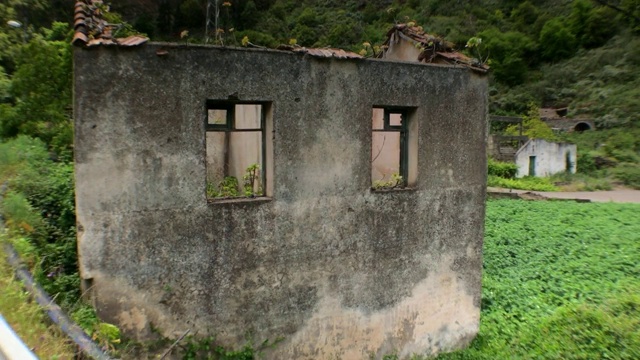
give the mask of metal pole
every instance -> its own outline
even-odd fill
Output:
[[[0,359],[13,360],[37,360],[37,357],[33,353],[23,342],[1,315],[0,316]]]
[[[219,39],[220,35],[218,31],[219,10],[219,0],[215,0],[215,27],[216,41],[218,41],[219,43],[220,37]]]
[[[210,18],[210,14],[211,0],[207,1],[206,16],[205,35],[205,43],[206,45],[209,41],[209,30]]]

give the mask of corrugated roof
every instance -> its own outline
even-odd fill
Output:
[[[463,65],[480,72],[484,73],[488,71],[489,67],[485,64],[481,63],[475,59],[470,58],[463,54],[455,51],[452,44],[439,37],[425,33],[421,26],[411,26],[408,24],[396,24],[387,32],[387,39],[383,45],[388,48],[391,41],[397,41],[397,39],[404,39],[420,46],[422,49],[417,61],[431,63],[445,63],[453,65]]]
[[[113,31],[121,24],[110,24],[102,17],[103,13],[107,7],[101,0],[81,0],[76,2],[74,10],[74,27],[75,33],[72,41],[72,45],[89,47],[103,45],[132,46],[136,46],[147,42],[149,39],[143,36],[135,35],[124,38],[113,38]]]
[[[281,45],[277,47],[278,50],[282,50],[291,51],[297,53],[301,53],[316,57],[334,58],[345,59],[358,59],[363,58],[362,56],[353,52],[348,51],[340,49],[332,48],[309,48],[297,46],[287,45]]]

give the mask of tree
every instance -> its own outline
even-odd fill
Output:
[[[640,0],[594,0],[604,6],[606,6],[624,15],[628,19],[631,26],[635,28],[635,30],[640,30]]]
[[[537,8],[528,1],[525,1],[512,11],[510,18],[517,26],[518,30],[523,31],[527,31],[527,29],[531,29],[533,24],[535,23],[538,18],[539,12]]]
[[[508,85],[516,85],[523,82],[528,69],[528,65],[534,62],[533,53],[535,46],[534,42],[525,34],[515,31],[503,32],[496,28],[491,28],[480,33],[478,37],[482,38],[492,67],[495,78],[499,81]]]
[[[533,104],[530,104],[528,113],[523,118],[522,129],[523,127],[523,135],[533,139],[544,139],[550,141],[557,141],[558,137],[548,125],[540,119],[539,108]],[[505,133],[513,135],[519,135],[519,125],[510,125],[505,132]]]
[[[23,134],[39,138],[56,150],[61,151],[71,148],[72,140],[71,107],[71,85],[72,71],[70,39],[57,40],[61,33],[69,33],[68,24],[54,23],[52,30],[45,33],[47,37],[40,35],[35,35],[28,44],[22,47],[16,61],[17,65],[10,88],[10,94],[15,100],[15,106],[13,111],[7,113],[0,126],[0,135],[5,138]]]
[[[569,26],[572,32],[575,36],[580,45],[588,49],[598,47],[602,45],[612,37],[617,31],[617,25],[613,11],[604,7],[598,7],[594,8],[591,3],[585,0],[575,0],[572,5],[572,11],[569,20]]]
[[[570,57],[575,53],[577,46],[577,42],[575,37],[564,23],[563,19],[559,18],[555,18],[546,22],[541,31],[539,41],[541,54],[544,60],[551,61],[555,61]]]

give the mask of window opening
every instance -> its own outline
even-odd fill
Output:
[[[409,146],[408,135],[408,110],[400,108],[374,108],[372,116],[372,140],[371,159],[372,165],[371,174],[372,188],[375,190],[381,190],[399,188],[403,188],[407,186],[407,182],[409,170],[408,161]]]
[[[265,116],[266,105],[261,103],[236,103],[207,101],[206,139],[206,196],[211,199],[265,196],[266,175],[264,170],[266,161]]]

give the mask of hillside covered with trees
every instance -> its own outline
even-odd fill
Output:
[[[338,47],[369,55],[382,44],[389,28],[395,23],[414,23],[422,26],[426,32],[443,37],[459,50],[491,66],[490,110],[495,115],[531,115],[531,108],[568,107],[568,115],[593,119],[599,130],[590,134],[563,134],[555,139],[576,142],[580,150],[578,168],[589,176],[640,187],[640,92],[640,0],[543,0],[515,1],[369,0],[300,0],[110,0],[111,22],[128,24],[120,32],[135,30],[148,35],[152,40],[242,46],[250,45],[274,47],[280,44],[294,44],[309,47]],[[70,39],[74,0],[7,0],[0,6],[0,138],[11,138],[22,133],[39,138],[59,155],[69,158],[72,149],[71,66]],[[20,28],[9,26],[7,21],[21,22]]]
[[[136,29],[156,40],[220,43],[239,47],[245,37],[253,44],[271,47],[292,42],[307,47],[335,47],[361,51],[364,43],[381,45],[392,23],[413,22],[422,26],[429,33],[442,36],[460,50],[468,50],[470,55],[490,64],[493,78],[491,97],[492,112],[500,114],[524,114],[532,104],[541,107],[569,107],[569,114],[594,117],[600,127],[640,126],[640,104],[634,100],[640,97],[640,5],[639,0],[617,0],[603,1],[587,0],[475,1],[455,2],[435,0],[384,0],[360,1],[308,0],[303,1],[283,0],[160,0],[111,0],[111,10],[118,13]],[[14,102],[21,97],[19,86],[9,87],[10,81],[28,50],[19,51],[22,42],[43,33],[45,40],[61,40],[60,28],[51,30],[53,21],[71,23],[74,0],[11,0],[0,6],[0,18],[3,24],[13,19],[26,25],[21,29],[12,29],[5,25],[0,33],[0,65],[5,71],[0,76],[0,101]],[[475,37],[483,40],[472,49],[465,49],[468,40]],[[207,27],[207,11],[210,21]]]
[[[337,47],[372,55],[371,49],[381,46],[388,30],[395,23],[416,23],[429,33],[443,37],[459,50],[490,65],[490,107],[493,114],[536,117],[536,107],[568,107],[568,115],[592,118],[599,130],[567,134],[554,134],[548,129],[537,133],[578,144],[578,168],[584,177],[607,178],[640,189],[640,0],[488,0],[484,1],[400,0],[110,0],[110,22],[129,24],[119,31],[140,31],[154,40],[232,46],[293,44],[309,47]],[[74,0],[1,0],[0,5],[0,183],[7,185],[0,203],[12,240],[45,289],[89,332],[108,348],[119,342],[118,335],[105,335],[91,307],[81,303],[77,265],[73,175],[72,38]],[[513,273],[514,286],[508,289],[495,287],[505,279],[502,265],[495,268],[495,277],[486,281],[483,307],[499,309],[484,325],[504,316],[497,304],[505,301],[525,313],[542,311],[537,299],[526,294],[526,301],[496,298],[533,274],[533,269]],[[503,224],[512,224],[513,214],[529,214],[507,203],[492,203],[505,209],[504,215],[489,212],[487,234],[490,246],[504,246],[504,255],[492,257],[497,260],[514,258]],[[598,285],[587,282],[585,294],[551,286],[549,298],[557,305],[579,296],[590,298]],[[628,333],[630,344],[637,344],[637,316],[623,324],[622,334],[601,330],[617,337],[611,348],[615,350]],[[599,224],[598,239],[610,233],[622,249],[633,249],[632,231],[619,235],[608,228],[611,224]],[[512,336],[520,327],[505,327],[496,321],[492,328],[501,333],[498,341],[490,345],[498,349],[510,348]],[[565,267],[588,268],[602,252],[589,253],[585,264],[574,262],[573,250],[568,250]],[[618,251],[609,257],[608,267],[627,265],[630,250]],[[545,343],[547,324],[540,324],[527,333],[535,344]],[[612,315],[595,314],[607,324],[618,322],[620,302],[612,302]],[[632,207],[623,207],[617,220],[633,224]],[[519,245],[525,254],[533,252],[524,245],[532,244],[526,232],[515,229],[511,232],[525,235]],[[549,239],[568,245],[565,232],[560,232]],[[581,219],[583,209],[576,207],[567,219]],[[482,348],[489,338],[480,336],[473,348]],[[472,348],[470,355],[458,354],[450,358],[479,358]],[[637,294],[629,292],[627,299],[629,304],[638,304]],[[620,274],[611,272],[611,284],[621,279]],[[531,347],[515,347],[523,354],[530,352]],[[570,318],[567,329],[581,320]],[[591,313],[591,308],[567,309]],[[576,225],[577,231],[586,228],[586,222]],[[548,219],[540,217],[540,230]],[[576,339],[573,333],[567,333],[567,339]],[[637,353],[620,358],[637,358]],[[615,231],[622,229],[616,222]]]

